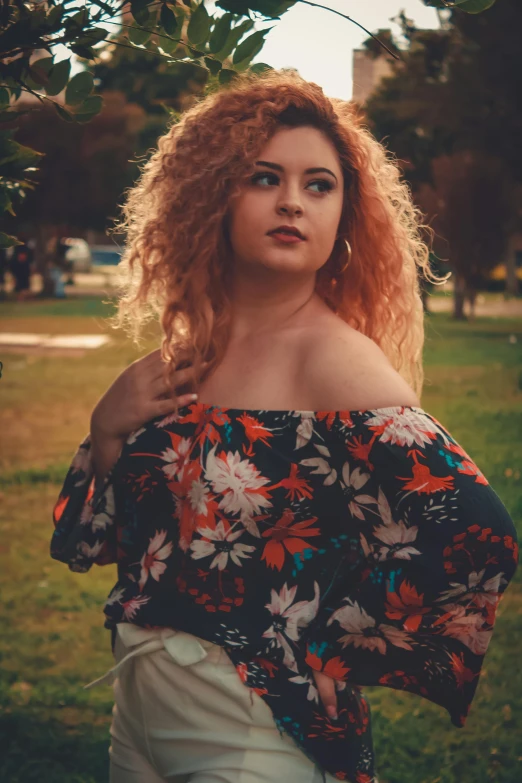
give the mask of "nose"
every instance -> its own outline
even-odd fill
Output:
[[[296,202],[288,200],[283,201],[285,202],[280,202],[277,206],[277,210],[278,214],[293,215],[297,215],[302,214],[302,209],[300,205]]]
[[[291,215],[297,215],[302,214],[302,207],[298,195],[299,191],[296,189],[289,190],[291,189],[280,189],[280,196],[277,205],[277,210],[278,214]]]

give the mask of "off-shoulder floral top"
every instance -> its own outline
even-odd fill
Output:
[[[505,507],[473,460],[433,416],[415,406],[356,411],[241,410],[194,403],[169,416],[154,419],[130,435],[116,463],[96,492],[87,434],[76,452],[55,506],[51,556],[81,573],[93,565],[117,564],[118,579],[105,604],[106,628],[126,621],[148,628],[169,627],[190,633],[224,647],[243,682],[269,705],[279,730],[287,732],[322,770],[350,783],[377,783],[369,706],[360,686],[384,686],[414,693],[443,707],[456,727],[464,726],[492,634],[498,604],[518,565],[516,529]],[[338,720],[330,720],[315,688],[312,669],[337,679]]]

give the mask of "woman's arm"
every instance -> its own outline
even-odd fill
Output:
[[[74,455],[53,511],[54,530],[51,541],[50,550],[51,557],[68,564],[70,569],[77,572],[87,572],[93,564],[104,565],[117,561],[116,511],[113,482],[114,474],[122,452],[125,441],[97,441],[98,457],[98,480],[96,480],[91,447],[91,434],[89,433],[82,442]]]
[[[518,565],[517,535],[511,517],[494,490],[466,452],[437,420],[422,410],[390,409],[371,411],[347,433],[345,465],[339,465],[339,475],[352,476],[357,471],[357,490],[365,500],[349,527],[359,532],[362,566],[360,581],[355,585],[342,570],[335,576],[316,617],[301,640],[307,647],[307,661],[311,668],[335,679],[362,686],[379,685],[412,692],[446,708],[455,726],[464,726],[493,630],[500,600]]]
[[[72,571],[87,572],[93,564],[104,565],[117,561],[116,511],[113,482],[113,476],[128,437],[151,419],[172,413],[177,405],[182,406],[191,400],[190,394],[175,399],[171,397],[164,378],[165,365],[161,359],[161,350],[156,350],[133,363],[125,369],[98,402],[91,416],[90,432],[79,446],[73,458],[58,499],[53,510],[54,531],[51,541],[51,557],[66,563]],[[175,373],[175,382],[186,383],[194,371],[191,367]]]
[[[114,466],[120,455],[126,438],[113,437],[97,432],[95,427],[91,424],[91,458],[95,481],[95,493],[101,487],[105,478]]]

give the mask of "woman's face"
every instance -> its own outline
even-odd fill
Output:
[[[247,266],[260,266],[281,272],[314,272],[324,265],[331,254],[337,233],[343,205],[343,175],[338,154],[332,142],[318,129],[306,126],[295,128],[280,128],[259,154],[255,172],[244,185],[239,195],[232,200],[229,210],[229,233],[234,256],[234,263],[243,269]],[[294,227],[304,236],[304,240],[293,241],[269,234],[276,228],[283,225]]]

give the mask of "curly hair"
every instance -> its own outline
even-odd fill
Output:
[[[253,174],[255,160],[272,135],[283,127],[312,126],[322,131],[335,145],[346,182],[338,235],[348,238],[353,252],[346,273],[338,275],[344,246],[334,249],[325,264],[317,271],[315,289],[332,311],[350,325],[375,341],[398,371],[419,395],[423,384],[422,352],[424,339],[424,317],[418,272],[435,284],[442,282],[430,271],[426,229],[395,158],[372,136],[352,103],[325,96],[321,88],[289,70],[268,70],[258,75],[244,72],[220,90],[201,97],[159,138],[157,149],[142,168],[138,182],[126,192],[122,219],[115,227],[127,235],[117,280],[117,314],[108,319],[112,328],[124,328],[138,345],[144,323],[159,316],[163,334],[161,354],[166,366],[165,378],[173,397],[182,393],[173,386],[173,372],[193,364],[195,388],[221,362],[227,348],[231,325],[229,242],[226,217],[230,200],[240,192],[244,180]]]

